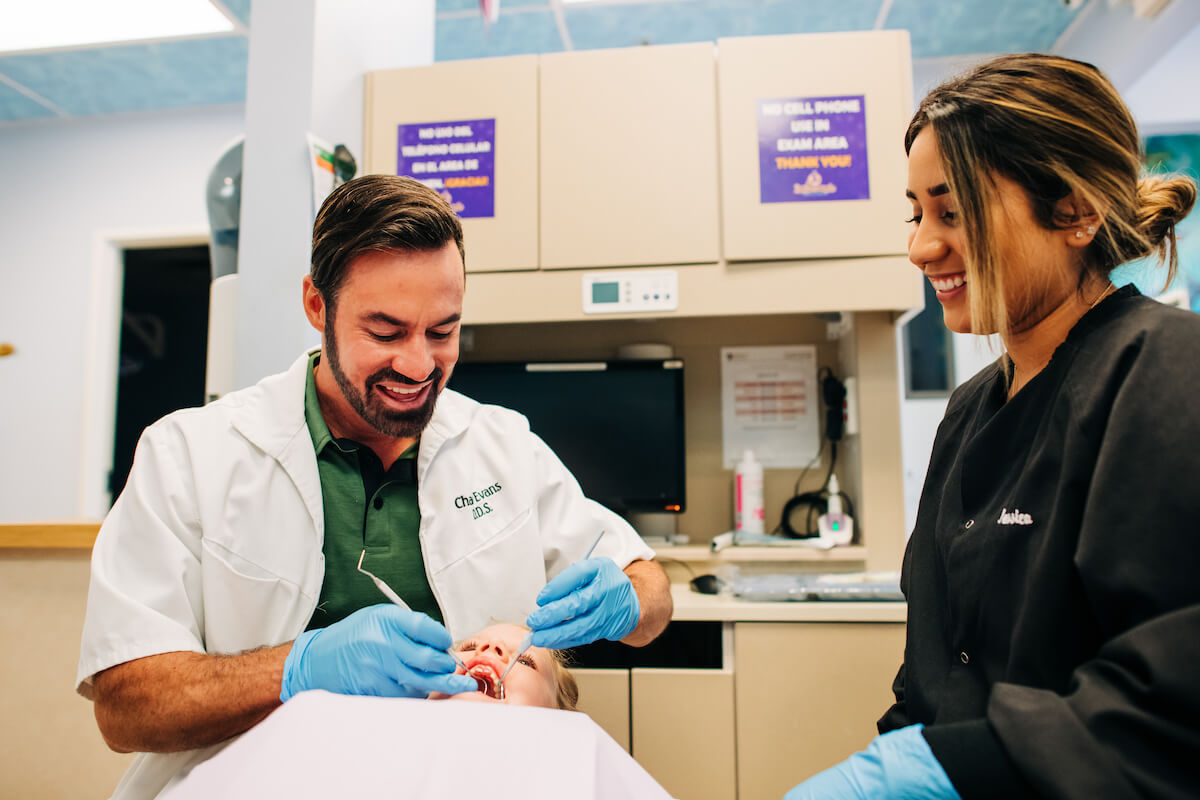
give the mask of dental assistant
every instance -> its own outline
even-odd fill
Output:
[[[139,442],[129,482],[103,524],[95,545],[76,689],[93,700],[99,728],[110,748],[139,753],[113,797],[149,799],[298,692],[314,689],[350,694],[417,697],[474,690],[474,680],[458,674],[446,648],[495,619],[528,621],[535,646],[562,649],[606,638],[641,646],[660,634],[672,614],[667,580],[653,553],[620,517],[585,497],[572,476],[517,412],[476,402],[444,388],[457,360],[465,279],[462,225],[437,193],[409,178],[373,174],[342,185],[327,198],[314,225],[312,268],[303,281],[303,312],[322,336],[322,348],[300,356],[289,370],[204,407],[174,412],[147,429]],[[414,611],[389,604],[358,566],[387,582]],[[601,529],[606,531],[592,558],[581,560]]]
[[[1001,336],[1006,354],[955,391],[938,431],[901,578],[909,609],[905,658],[894,683],[895,703],[877,724],[881,733],[867,749],[791,790],[785,798],[1107,798],[1196,798],[1200,783],[1200,493],[1200,316],[1144,298],[1132,285],[1116,288],[1111,271],[1128,260],[1158,254],[1175,274],[1174,227],[1195,204],[1196,186],[1189,178],[1140,175],[1139,138],[1131,115],[1109,81],[1091,65],[1052,56],[1016,55],[995,59],[937,88],[922,101],[907,131],[908,193],[913,209],[908,256],[935,288],[949,329]]]

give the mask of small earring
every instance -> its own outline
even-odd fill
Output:
[[[1075,231],[1074,236],[1075,234],[1075,238],[1080,239],[1084,238],[1083,237],[1083,233],[1080,231]]]

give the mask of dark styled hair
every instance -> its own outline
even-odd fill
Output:
[[[350,262],[359,255],[369,252],[438,250],[453,240],[466,264],[461,222],[444,199],[434,190],[409,177],[373,174],[349,181],[335,189],[324,201],[314,224],[310,275],[314,285],[321,293],[331,309],[335,306],[337,293],[343,282]]]
[[[906,153],[919,133],[928,128],[934,133],[951,195],[959,210],[967,246],[965,257],[968,281],[979,290],[970,294],[972,330],[980,332],[1009,330],[1011,323],[1005,303],[1004,275],[990,231],[989,210],[995,202],[990,177],[999,174],[1019,184],[1027,193],[1036,219],[1047,229],[1065,229],[1094,224],[1099,230],[1084,252],[1079,287],[1093,276],[1107,282],[1110,271],[1126,261],[1154,254],[1168,264],[1168,285],[1177,268],[1174,227],[1191,209],[1196,199],[1196,184],[1188,178],[1176,176],[1139,177],[1142,165],[1139,136],[1132,116],[1110,81],[1091,64],[1049,55],[1025,54],[998,57],[938,86],[923,99],[905,134]],[[1058,212],[1057,202],[1074,193],[1096,217],[1066,217]]]

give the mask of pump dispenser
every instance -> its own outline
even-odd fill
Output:
[[[829,539],[835,546],[845,546],[850,544],[853,538],[853,518],[843,511],[840,491],[836,476],[831,474],[828,489],[828,500],[826,513],[818,517],[818,529],[820,537]]]
[[[761,464],[755,460],[753,452],[748,449],[743,452],[742,460],[735,467],[734,493],[735,533],[764,534],[763,483],[763,469]]]

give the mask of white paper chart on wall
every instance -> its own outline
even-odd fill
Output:
[[[768,468],[801,468],[817,455],[819,447],[818,423],[819,395],[816,377],[816,347],[811,345],[787,345],[781,346],[721,348],[723,459],[725,469],[732,469],[745,450],[751,450],[762,465]]]

